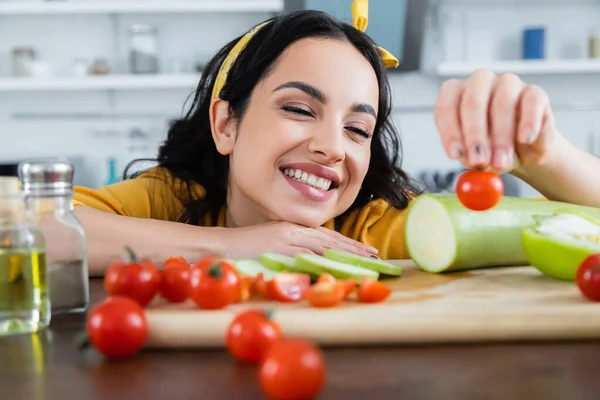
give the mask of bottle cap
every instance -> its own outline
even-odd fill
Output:
[[[74,167],[70,162],[59,158],[44,158],[25,161],[19,164],[18,171],[19,177],[22,183],[22,189],[25,194],[30,195],[38,195],[49,196],[71,194],[73,185]]]

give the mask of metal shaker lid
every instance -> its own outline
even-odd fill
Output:
[[[22,186],[22,190],[27,194],[53,195],[68,194],[72,191],[74,171],[73,165],[69,162],[63,159],[57,158],[43,158],[25,161],[19,164],[18,171]]]

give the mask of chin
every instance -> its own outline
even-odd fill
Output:
[[[310,209],[307,207],[296,207],[294,208],[287,209],[277,213],[270,219],[291,222],[303,226],[315,228],[321,226],[328,221],[335,217],[335,213],[322,211],[315,209]]]

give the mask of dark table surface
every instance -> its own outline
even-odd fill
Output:
[[[539,343],[377,347],[353,348],[325,348],[328,378],[321,399],[472,399],[600,399],[600,342],[554,342]],[[12,400],[63,399],[71,400],[90,399],[258,399],[263,398],[256,383],[256,368],[236,364],[224,350],[145,351],[130,359],[118,362],[106,360],[92,349],[82,353],[77,350],[77,339],[84,329],[85,315],[53,316],[51,327],[37,334],[0,339],[0,399]],[[105,297],[100,280],[91,280],[92,304]]]

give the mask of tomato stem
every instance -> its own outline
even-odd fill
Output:
[[[87,334],[81,334],[79,338],[77,340],[77,346],[79,351],[83,351],[86,350],[92,346],[91,340]]]
[[[125,248],[128,254],[130,261],[131,262],[135,262],[137,261],[137,257],[134,251],[131,247],[127,246]]]
[[[208,275],[215,279],[220,279],[222,276],[222,270],[220,262],[214,262],[208,269]]]
[[[270,307],[263,310],[265,317],[267,321],[271,321],[273,319],[273,315],[275,311],[275,307]]]

